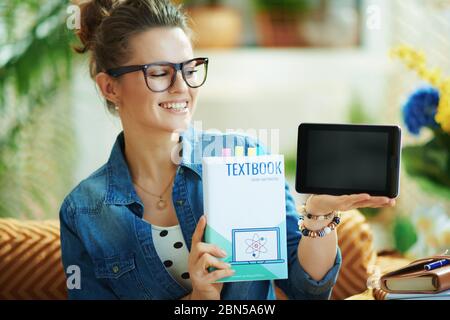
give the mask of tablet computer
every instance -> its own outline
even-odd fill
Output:
[[[375,196],[386,196],[392,198],[398,197],[399,189],[400,153],[401,149],[401,131],[400,126],[380,125],[328,124],[314,123],[301,123],[298,128],[297,164],[296,173],[296,191],[300,193],[340,195],[348,194],[365,193]]]

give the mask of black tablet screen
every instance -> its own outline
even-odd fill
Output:
[[[305,183],[307,187],[321,187],[341,189],[363,189],[376,191],[385,189],[387,181],[388,149],[388,142],[389,136],[387,132],[369,132],[347,131],[319,130],[309,130],[307,137],[308,153],[306,158],[307,162],[306,176]]]

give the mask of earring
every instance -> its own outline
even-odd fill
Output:
[[[119,110],[119,106],[117,104],[115,107],[116,112],[117,111]]]

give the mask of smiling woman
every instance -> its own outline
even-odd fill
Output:
[[[203,242],[206,220],[203,209],[202,170],[198,155],[204,155],[203,150],[212,150],[210,156],[220,156],[211,146],[227,141],[232,142],[226,147],[265,150],[263,146],[249,137],[238,134],[225,135],[220,133],[197,132],[190,123],[197,104],[199,87],[206,82],[208,58],[194,57],[185,14],[168,0],[93,0],[83,4],[81,12],[81,28],[78,33],[82,45],[77,52],[90,54],[90,72],[111,111],[119,116],[123,130],[118,136],[107,163],[85,179],[66,196],[60,210],[62,259],[65,271],[77,266],[80,271],[80,287],[67,290],[71,299],[275,299],[274,284],[270,281],[248,281],[223,283],[217,281],[235,274],[230,265],[221,260],[227,254],[216,245]],[[293,198],[286,183],[285,191],[288,269],[288,278],[277,280],[276,284],[292,299],[325,299],[329,298],[341,264],[336,232],[331,230],[319,238],[302,236],[298,227],[298,215]],[[305,206],[305,210],[314,215],[328,214],[335,210],[347,210],[361,206],[378,206],[389,205],[385,199],[362,194],[338,197],[323,195],[312,196]],[[323,221],[304,221],[306,228],[317,231],[326,227]],[[275,165],[257,170],[277,170]]]
[[[205,68],[208,60],[204,58],[193,59],[193,54],[189,39],[181,27],[154,27],[149,30],[133,35],[129,40],[128,46],[131,53],[124,57],[118,65],[107,66],[96,75],[96,81],[106,99],[114,105],[120,116],[124,129],[131,125],[135,127],[135,119],[143,126],[151,125],[155,129],[161,129],[165,131],[174,131],[188,126],[196,105],[198,87],[203,84],[206,76]],[[203,76],[201,80],[192,79],[191,69]],[[174,113],[184,117],[173,117]]]
[[[182,298],[212,298],[210,290],[219,286],[211,283],[215,280],[232,274],[230,268],[216,258],[220,253],[217,249],[200,242],[194,256],[189,252],[193,230],[202,213],[198,206],[202,202],[201,193],[195,192],[201,184],[198,176],[184,175],[182,167],[188,168],[191,174],[198,171],[186,161],[179,164],[172,160],[173,151],[193,142],[189,130],[191,119],[196,107],[198,88],[204,84],[207,76],[208,58],[194,58],[187,18],[181,10],[166,0],[94,0],[83,3],[81,9],[81,27],[77,34],[82,44],[76,51],[90,54],[90,73],[106,101],[109,111],[119,116],[123,129],[117,140],[108,163],[79,184],[65,199],[60,210],[62,258],[66,270],[72,265],[80,266],[82,289],[69,289],[69,298],[177,299]],[[209,265],[220,269],[209,276],[199,275],[190,277],[190,273],[203,274]],[[238,298],[238,293],[232,291],[227,294]],[[177,199],[175,208],[173,198]]]

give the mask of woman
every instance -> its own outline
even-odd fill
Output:
[[[203,154],[207,143],[223,143],[225,136],[195,132],[190,124],[196,106],[199,88],[206,79],[208,59],[194,57],[185,17],[180,9],[163,0],[94,0],[83,5],[78,35],[83,45],[79,52],[91,52],[90,72],[107,103],[108,108],[120,117],[123,128],[117,139],[107,163],[79,184],[65,199],[60,209],[62,258],[70,285],[70,270],[80,270],[79,284],[69,286],[69,299],[274,299],[274,291],[270,281],[219,283],[215,281],[234,274],[232,268],[221,260],[225,255],[221,248],[202,242],[206,219],[203,214],[201,178],[201,163],[196,155]],[[289,278],[275,282],[291,299],[328,299],[336,279],[341,261],[335,230],[320,239],[301,235],[297,226],[298,217],[293,199],[286,184],[286,200],[289,270]],[[377,207],[393,205],[395,200],[361,194],[337,197],[324,195],[310,197],[306,205],[307,212],[315,216],[328,214],[334,210],[347,210],[359,207]],[[246,147],[260,145],[247,136],[233,135],[226,138],[234,144]],[[328,221],[305,219],[305,227],[311,230],[319,230],[327,225]],[[216,267],[216,271],[209,273],[208,267]]]

